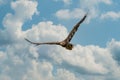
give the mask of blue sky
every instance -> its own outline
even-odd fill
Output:
[[[0,0],[0,57],[0,80],[57,80],[89,80],[119,80],[120,76],[119,77],[120,69],[120,38],[119,34],[120,28],[120,1],[116,0],[75,0],[77,1],[71,0],[41,0],[43,1],[37,0],[16,0],[11,1],[9,0]],[[85,14],[89,9],[89,13],[87,19],[80,26],[77,32],[73,38],[71,42],[75,45],[73,50],[69,51],[59,46],[39,46],[37,47],[28,43],[23,39],[26,37],[33,41],[39,42],[54,41],[59,41],[64,39],[68,34],[73,27]]]
[[[119,27],[118,25],[120,24],[119,22],[119,18],[115,19],[115,20],[111,18],[102,20],[100,19],[101,15],[107,12],[112,11],[116,12],[117,14],[119,11],[119,5],[120,1],[114,1],[114,3],[107,5],[104,3],[97,3],[97,5],[93,6],[99,11],[95,13],[97,14],[95,15],[99,15],[98,16],[90,20],[91,21],[87,24],[83,24],[83,27],[81,27],[76,35],[75,34],[76,38],[72,40],[75,44],[80,43],[78,44],[86,45],[93,44],[98,45],[102,47],[105,47],[107,42],[113,38],[117,40],[120,40],[119,33]],[[44,0],[45,1],[38,1],[39,4],[38,4],[37,8],[39,12],[39,15],[33,15],[32,20],[27,20],[24,24],[22,28],[24,30],[28,29],[29,28],[34,24],[36,24],[41,21],[53,21],[54,24],[59,24],[63,25],[70,31],[71,29],[74,25],[81,17],[80,18],[78,17],[74,19],[69,19],[63,20],[56,17],[55,14],[58,10],[63,9],[67,9],[72,10],[80,7],[81,2],[78,0],[75,2],[71,1],[73,2],[70,4],[65,4],[61,1],[56,1],[52,0],[48,1]],[[7,3],[2,4],[0,8],[1,8],[2,12],[1,10],[2,13],[0,17],[1,19],[1,24],[0,22],[1,28],[4,28],[3,24],[2,26],[2,21],[4,17],[7,12],[14,12],[10,7],[10,3],[7,2]],[[90,17],[90,14],[89,15]]]

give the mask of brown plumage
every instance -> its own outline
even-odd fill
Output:
[[[66,49],[71,50],[72,50],[73,46],[74,45],[70,43],[70,42],[73,37],[75,33],[78,29],[78,28],[82,22],[86,19],[87,15],[86,13],[85,15],[73,28],[65,40],[58,42],[47,42],[41,43],[33,42],[29,40],[26,38],[24,39],[27,41],[31,43],[31,44],[40,45],[48,44],[49,45],[59,45],[66,48]]]

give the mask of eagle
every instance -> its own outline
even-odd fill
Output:
[[[75,25],[74,26],[70,33],[68,35],[64,40],[57,42],[43,42],[41,43],[37,42],[33,42],[26,38],[25,39],[26,41],[32,44],[37,45],[47,45],[45,44],[50,45],[59,45],[67,49],[68,50],[72,50],[74,46],[71,42],[70,44],[71,39],[72,39],[75,33],[78,29],[81,23],[86,19],[87,15],[87,12],[82,19]]]

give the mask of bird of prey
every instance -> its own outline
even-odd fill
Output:
[[[82,19],[75,25],[65,40],[57,42],[45,42],[41,43],[37,42],[33,42],[29,40],[26,38],[24,39],[27,41],[32,44],[38,45],[42,45],[46,44],[51,45],[59,45],[69,50],[72,50],[73,48],[73,44],[70,43],[70,42],[73,37],[75,33],[78,29],[78,28],[83,21],[84,21],[87,16],[87,12]]]

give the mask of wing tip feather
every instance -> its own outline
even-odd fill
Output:
[[[33,42],[32,43],[29,39],[25,38],[24,38],[26,41],[32,44]]]

